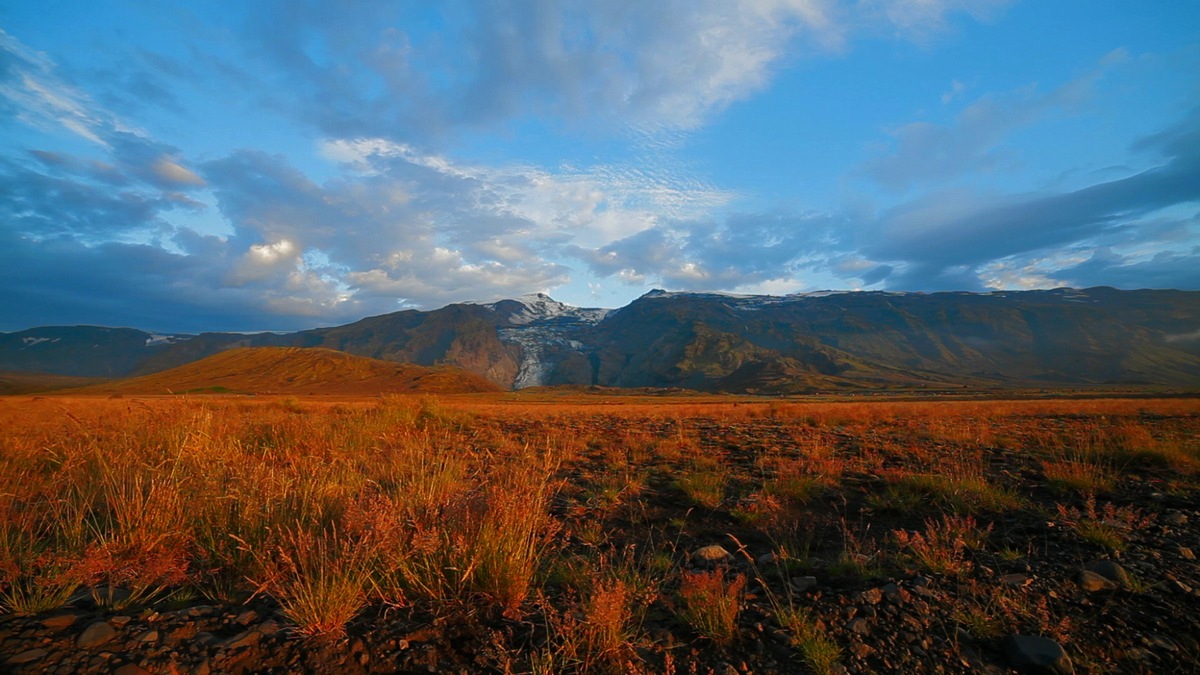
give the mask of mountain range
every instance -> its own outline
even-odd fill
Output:
[[[133,329],[87,326],[34,328],[0,335],[0,370],[109,378],[150,375],[239,347],[317,347],[380,360],[428,366],[457,366],[508,389],[552,385],[596,385],[610,387],[678,387],[709,391],[776,394],[880,388],[907,388],[1147,385],[1200,388],[1200,292],[1168,290],[1123,290],[1101,288],[969,293],[823,292],[778,296],[652,291],[619,309],[577,308],[538,294],[487,303],[457,303],[432,311],[404,310],[339,326],[288,333],[167,335]]]

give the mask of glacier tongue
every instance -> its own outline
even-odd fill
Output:
[[[555,357],[580,348],[582,344],[573,338],[578,331],[584,330],[600,322],[614,310],[603,308],[579,308],[557,301],[545,294],[537,293],[489,303],[478,303],[502,315],[507,325],[501,325],[496,329],[501,342],[518,345],[521,349],[522,357],[514,383],[516,389],[547,384],[557,364]]]

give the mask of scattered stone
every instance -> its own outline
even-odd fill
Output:
[[[1094,572],[1115,583],[1122,587],[1127,588],[1130,586],[1130,579],[1126,570],[1119,564],[1111,560],[1103,560],[1093,563],[1088,569],[1089,571]]]
[[[1174,593],[1186,595],[1192,594],[1193,590],[1190,586],[1176,579],[1168,579],[1166,583],[1167,589]]]
[[[864,591],[860,594],[859,599],[864,602],[871,605],[877,605],[883,600],[883,591],[878,588],[873,588],[866,591]]]
[[[850,630],[855,633],[861,635],[866,635],[870,633],[869,621],[864,618],[858,618],[851,622],[850,626]]]
[[[797,592],[802,593],[809,591],[817,586],[817,579],[813,576],[804,576],[792,579],[790,582],[791,587]]]
[[[864,642],[854,642],[851,646],[851,651],[854,656],[859,659],[865,659],[876,651]]]
[[[730,561],[733,557],[725,548],[719,545],[713,544],[697,549],[692,555],[693,562],[700,564],[714,565]]]
[[[263,634],[256,630],[250,630],[229,638],[220,645],[229,650],[233,650],[243,647],[256,645],[260,640]]]
[[[1028,575],[1019,573],[1014,573],[1012,574],[1006,574],[1001,577],[1001,582],[1004,586],[1012,588],[1023,588],[1029,586],[1032,581]]]
[[[45,618],[40,623],[45,627],[54,630],[61,630],[71,626],[77,621],[78,617],[74,614],[61,614],[54,616]]]
[[[238,625],[246,626],[252,623],[258,619],[258,613],[253,610],[247,610],[240,613],[234,620]]]
[[[109,623],[113,625],[118,628],[122,628],[131,621],[133,617],[121,615],[123,616],[115,616],[109,619]]]
[[[77,646],[83,649],[87,649],[99,646],[106,643],[116,636],[116,631],[109,623],[102,621],[94,623],[87,627],[79,637],[77,641]]]
[[[37,648],[25,651],[9,658],[6,662],[11,665],[19,665],[31,663],[46,657],[48,653],[45,649]]]
[[[160,636],[159,631],[155,630],[149,630],[141,634],[137,639],[137,641],[146,643],[158,641]]]
[[[1187,524],[1188,520],[1186,515],[1179,511],[1171,511],[1164,516],[1163,521],[1165,524],[1173,526],[1182,526]]]
[[[1074,672],[1073,666],[1069,657],[1061,645],[1051,639],[1039,636],[1011,635],[1006,642],[1006,653],[1012,665],[1019,670],[1038,673],[1056,673],[1060,675],[1066,675]]]
[[[1083,591],[1092,592],[1109,591],[1117,589],[1118,585],[1114,582],[1098,573],[1090,570],[1084,570],[1080,572],[1078,582]]]
[[[1196,560],[1196,556],[1192,550],[1188,547],[1180,546],[1177,551],[1180,557],[1186,560],[1192,561]]]
[[[204,616],[212,613],[213,609],[211,606],[205,605],[193,606],[186,611],[186,615],[194,618]]]

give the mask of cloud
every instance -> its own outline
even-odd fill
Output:
[[[1184,272],[1189,255],[1170,252],[1196,237],[1195,216],[1181,214],[1200,201],[1200,111],[1194,111],[1178,124],[1134,144],[1134,151],[1160,153],[1165,157],[1156,168],[1066,192],[987,196],[961,189],[930,194],[884,211],[876,222],[862,228],[856,246],[865,258],[894,265],[896,271],[887,277],[888,287],[915,289],[947,288],[959,283],[964,290],[984,284],[1023,287],[1054,285],[1134,284],[1193,287],[1195,276]],[[1118,248],[1142,252],[1093,256],[1091,262],[1063,259]],[[1038,259],[1054,259],[1049,266]],[[1151,259],[1145,250],[1158,253]]]
[[[509,296],[562,285],[569,280],[569,269],[556,259],[652,228],[667,214],[694,216],[729,198],[701,184],[614,166],[550,171],[524,165],[490,166],[464,164],[381,139],[327,142],[322,153],[343,164],[344,175],[319,185],[278,157],[245,151],[203,165],[202,171],[234,231],[230,244],[244,253],[228,284],[283,275],[304,265],[303,255],[314,251],[329,261],[328,274],[357,299],[373,303],[383,311],[400,305],[430,307],[462,299]]]
[[[100,145],[106,144],[102,136],[115,125],[113,118],[95,106],[85,92],[61,79],[53,62],[45,55],[29,48],[4,31],[0,29],[0,98],[8,103],[0,111],[22,123],[36,128],[52,130],[60,128]]]
[[[1076,265],[1058,270],[1055,274],[1071,285],[1081,287],[1106,285],[1124,288],[1157,288],[1200,289],[1200,245],[1184,252],[1160,251],[1150,256],[1138,257],[1118,254],[1107,248],[1097,249],[1089,259]]]
[[[1016,160],[1001,143],[1008,134],[1057,111],[1071,111],[1090,98],[1094,85],[1108,70],[1124,60],[1122,49],[1104,57],[1092,71],[1053,90],[1041,94],[1035,84],[1001,94],[988,94],[981,97],[962,111],[952,123],[943,125],[924,121],[907,123],[888,130],[893,140],[886,150],[865,163],[861,170],[887,188],[900,192],[914,186],[957,179],[969,173],[994,171]],[[963,92],[964,85],[955,80],[950,91],[942,95],[942,103],[949,103]]]
[[[152,174],[161,182],[167,184],[174,184],[180,186],[205,186],[205,181],[189,169],[164,156],[159,158],[151,167]]]
[[[667,222],[594,249],[574,247],[571,253],[586,262],[594,273],[601,276],[615,276],[626,283],[637,285],[651,284],[673,289],[717,290],[757,286],[772,282],[790,284],[793,291],[804,285],[801,271],[828,253],[828,245],[843,222],[840,218],[817,214],[732,214],[719,221],[712,220]]]
[[[850,4],[821,0],[666,0],[636,3],[557,1],[494,0],[486,3],[449,2],[434,8],[380,2],[338,6],[312,2],[286,2],[253,14],[241,31],[248,58],[268,67],[269,73],[254,78],[230,63],[221,64],[258,97],[269,90],[270,107],[302,117],[329,137],[379,137],[409,142],[460,127],[477,127],[536,117],[615,128],[632,127],[655,136],[697,127],[732,104],[765,88],[777,71],[798,55],[840,52],[854,34],[885,30],[920,41],[947,29],[954,15],[986,16],[1007,2],[938,0],[891,0]],[[437,26],[432,34],[414,26]]]

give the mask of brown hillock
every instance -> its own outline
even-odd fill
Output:
[[[499,386],[476,374],[451,366],[428,367],[356,356],[328,349],[289,347],[252,347],[231,349],[189,364],[152,374],[75,390],[82,393],[160,394],[199,393],[372,395],[384,393],[471,393],[501,391]]]

